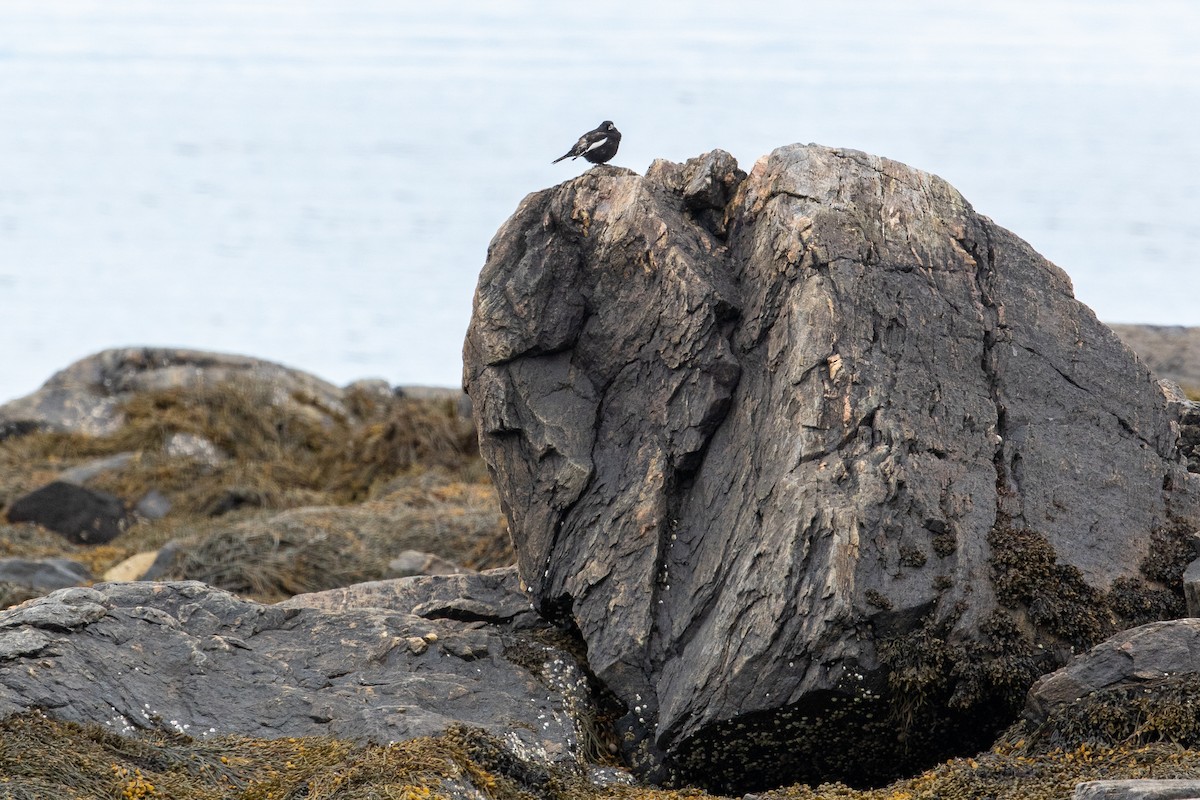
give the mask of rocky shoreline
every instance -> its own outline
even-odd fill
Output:
[[[63,369],[38,392],[0,407],[0,600],[0,715],[10,747],[0,759],[0,788],[16,797],[653,797],[864,798],[940,796],[1064,797],[1086,780],[1200,777],[1199,664],[1187,612],[1199,588],[1200,416],[1194,330],[1116,326],[1137,357],[1071,297],[1068,279],[933,176],[854,151],[795,146],[778,150],[747,174],[719,150],[681,165],[657,162],[645,177],[607,166],[526,199],[492,244],[465,350],[467,397],[456,390],[409,391],[366,380],[346,387],[249,357],[151,347],[106,351]],[[33,757],[48,746],[77,754],[70,760]]]

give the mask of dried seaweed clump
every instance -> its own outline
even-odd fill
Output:
[[[442,736],[415,739],[386,746],[315,737],[266,740],[234,736],[196,738],[158,731],[141,731],[125,737],[100,726],[53,721],[35,711],[0,720],[0,796],[17,800],[91,800],[98,797],[197,800],[224,797],[246,800],[352,800],[486,797],[501,800],[716,800],[698,789],[666,790],[637,786],[592,787],[577,770],[523,763],[506,750],[499,738],[462,726]],[[920,798],[994,797],[1009,800],[1060,800],[1071,795],[1076,782],[1098,779],[1200,777],[1200,752],[1171,744],[1096,746],[1086,744],[1043,752],[1030,747],[1016,729],[991,751],[945,762],[925,772],[876,789],[856,790],[842,784],[798,785],[760,793],[759,800],[916,800]]]
[[[1023,721],[1019,735],[1024,739],[1023,752],[1042,753],[1057,749],[1086,746],[1139,746],[1157,743],[1168,743],[1188,748],[1200,748],[1200,674],[1186,673],[1101,689],[1075,701],[1052,709],[1044,721],[1037,725]]]
[[[1183,524],[1153,530],[1147,555],[1138,568],[1142,577],[1126,577],[1115,580],[1107,595],[1108,604],[1123,630],[1154,621],[1181,618],[1187,613],[1182,576],[1189,563],[1196,557],[1191,529]]]
[[[1151,533],[1151,545],[1146,557],[1140,566],[1140,570],[1145,577],[1183,596],[1182,585],[1182,577],[1187,567],[1197,556],[1194,541],[1195,534],[1191,527],[1183,524],[1176,524],[1169,527],[1157,529]]]
[[[1195,557],[1190,530],[1180,525],[1152,531],[1149,550],[1139,569],[1141,576],[1119,577],[1105,593],[1086,584],[1078,568],[1058,563],[1056,553],[1042,534],[1028,529],[1015,529],[1006,524],[999,524],[988,535],[993,583],[999,602],[1008,608],[1025,610],[1030,622],[1042,632],[1057,638],[1078,650],[1090,647],[1115,631],[1159,620],[1179,618],[1186,613],[1182,581],[1183,571]]]
[[[0,721],[0,795],[15,800],[121,798],[170,798],[174,800],[207,800],[214,797],[234,797],[249,800],[302,797],[364,800],[378,797],[433,798],[456,784],[463,786],[486,784],[486,775],[460,751],[435,739],[416,739],[385,747],[314,737],[267,740],[232,736],[196,738],[161,732],[141,732],[125,737],[99,726],[53,721],[34,711]]]
[[[1163,744],[1140,747],[1092,747],[1088,745],[1036,755],[1026,754],[1018,740],[1017,745],[1005,744],[974,756],[952,759],[918,775],[873,790],[856,790],[841,784],[790,787],[760,794],[759,800],[932,800],[939,798],[1002,798],[1006,800],[1061,800],[1072,797],[1076,783],[1093,780],[1152,778],[1200,778],[1200,752]]]
[[[329,423],[337,416],[304,397],[278,397],[277,388],[268,382],[240,381],[212,385],[173,388],[137,393],[124,402],[125,425],[112,438],[113,445],[123,450],[147,450],[162,446],[173,433],[186,433],[206,438],[234,460],[276,460],[284,454],[315,453],[327,446],[336,434]]]
[[[242,525],[217,532],[182,548],[171,570],[172,576],[177,579],[200,580],[228,591],[271,602],[297,594],[324,590],[380,578],[382,566],[377,556],[368,551],[361,539],[346,531],[308,529],[285,526],[253,527]]]
[[[1104,595],[1086,583],[1078,569],[1072,566],[1058,563],[1054,549],[1042,534],[1028,529],[1016,529],[1003,524],[995,526],[988,536],[992,581],[999,602],[1007,608],[1024,609],[1030,621],[1041,630],[1077,648],[1089,648],[1116,630],[1114,621]]]
[[[406,548],[432,552],[468,567],[485,568],[512,563],[513,554],[496,496],[479,455],[473,425],[450,399],[401,397],[384,386],[349,387],[336,407],[315,397],[285,392],[275,383],[248,381],[139,392],[123,403],[124,426],[112,436],[98,437],[33,430],[0,441],[0,506],[54,479],[64,470],[101,457],[121,455],[123,460],[87,480],[89,486],[115,494],[131,505],[153,490],[167,498],[170,510],[166,517],[135,526],[107,546],[80,548],[32,526],[4,526],[0,555],[34,558],[63,555],[85,562],[96,575],[135,553],[157,550],[171,540],[182,544],[183,556],[174,573],[268,600],[384,575],[388,561]],[[273,512],[337,505],[363,510],[359,517],[301,530],[269,515]],[[0,602],[21,597],[0,593]]]
[[[246,506],[280,509],[308,505],[347,503],[365,499],[393,478],[414,470],[442,469],[477,483],[484,478],[472,422],[459,414],[453,401],[405,398],[388,393],[374,395],[368,404],[365,392],[348,391],[346,407],[365,416],[320,405],[315,399],[296,395],[282,396],[274,385],[251,381],[140,392],[122,404],[125,423],[118,432],[105,438],[39,431],[5,440],[0,450],[0,500],[8,501],[53,478],[58,470],[89,458],[125,453],[136,456],[123,468],[100,475],[90,484],[132,501],[154,488],[168,496],[177,512],[213,515]],[[163,450],[174,434],[186,434],[211,443],[221,457],[213,460],[171,456]]]
[[[35,711],[0,720],[0,796],[14,800],[93,800],[97,798],[169,798],[173,800],[209,800],[218,796],[246,800],[375,800],[380,797],[407,800],[486,797],[495,800],[587,800],[604,796],[577,771],[528,763],[514,757],[495,736],[464,726],[453,727],[441,736],[419,738],[386,745],[356,743],[323,737],[261,739],[236,736],[191,737],[159,731],[139,731],[126,737],[100,726],[54,721]],[[681,795],[655,792],[643,796],[669,800]]]
[[[169,574],[176,579],[198,580],[270,603],[300,592],[317,591],[385,577],[389,561],[407,549],[433,553],[472,569],[486,569],[512,563],[511,545],[491,486],[440,482],[430,472],[417,490],[398,489],[386,498],[345,507],[331,506],[287,510],[266,518],[254,518],[199,531],[181,541]]]
[[[473,423],[459,415],[455,404],[448,400],[419,400],[400,397],[382,403],[377,401],[361,413],[370,414],[365,423],[352,429],[346,437],[337,440],[322,453],[325,485],[342,503],[365,499],[384,482],[399,474],[418,466],[424,469],[439,468],[452,471],[466,470],[478,459],[478,443]]]

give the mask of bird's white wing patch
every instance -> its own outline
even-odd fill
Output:
[[[601,146],[608,142],[608,137],[604,137],[588,145],[584,152],[589,152],[596,149]]]

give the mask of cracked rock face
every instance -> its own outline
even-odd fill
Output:
[[[594,671],[628,707],[622,724],[627,757],[649,777],[674,777],[721,789],[834,777],[870,782],[991,737],[1034,677],[1120,622],[1111,591],[1175,594],[1164,571],[1144,567],[1154,547],[1198,526],[1196,479],[1181,466],[1171,415],[1151,373],[1073,295],[1068,277],[1022,241],[979,214],[943,180],[895,162],[853,151],[794,145],[774,151],[746,175],[720,150],[680,165],[656,162],[645,177],[607,166],[526,198],[490,244],[464,351],[464,380],[516,545],[520,571],[541,611],[579,625]]]

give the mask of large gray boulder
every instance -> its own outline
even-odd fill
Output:
[[[237,734],[267,738],[324,735],[383,743],[443,732],[456,724],[481,728],[503,739],[519,756],[536,761],[574,763],[595,738],[586,726],[593,718],[584,675],[573,657],[553,643],[555,634],[532,612],[512,568],[468,575],[422,577],[347,588],[328,595],[299,596],[282,605],[260,605],[198,582],[100,584],[93,588],[64,589],[0,613],[0,717],[37,707],[57,719],[105,724],[120,732],[155,727],[194,735]]]
[[[622,725],[628,758],[647,775],[693,781],[719,789],[836,777],[861,782],[884,779],[923,761],[982,746],[1011,718],[1032,679],[1131,619],[1183,613],[1179,576],[1192,554],[1184,539],[1200,525],[1196,480],[1178,458],[1176,421],[1154,377],[1073,294],[1067,276],[933,175],[855,151],[796,145],[777,149],[746,174],[721,150],[679,165],[656,161],[646,176],[607,166],[526,198],[490,244],[464,349],[464,380],[517,549],[520,570],[541,613],[579,625],[593,670],[628,707]]]

